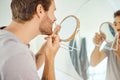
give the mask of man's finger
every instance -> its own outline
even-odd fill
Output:
[[[47,46],[52,46],[52,37],[50,36],[46,38],[47,40]]]
[[[61,26],[60,25],[56,25],[55,30],[54,28],[53,34],[58,34],[58,33],[60,30]]]

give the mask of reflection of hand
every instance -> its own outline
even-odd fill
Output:
[[[100,33],[96,33],[94,39],[93,37],[93,41],[95,44],[100,46],[103,42],[105,39],[105,35],[102,33],[98,34]]]

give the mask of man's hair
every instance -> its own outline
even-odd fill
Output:
[[[116,16],[120,16],[120,10],[117,10],[114,14],[114,19]]]
[[[12,0],[11,5],[12,15],[12,19],[17,22],[23,22],[31,20],[33,18],[33,14],[36,12],[36,8],[38,4],[41,4],[42,5],[44,10],[47,11],[48,11],[51,4],[51,0]]]

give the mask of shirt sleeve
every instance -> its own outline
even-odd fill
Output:
[[[33,58],[31,55],[32,54],[20,53],[22,54],[17,54],[8,59],[5,63],[2,70],[2,79],[5,80],[40,80],[39,76],[38,75],[34,59]],[[8,54],[10,54],[9,52]]]
[[[106,53],[106,54],[108,57],[110,52],[111,46],[111,44],[107,44],[103,47],[102,51]]]

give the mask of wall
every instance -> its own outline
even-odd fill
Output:
[[[11,0],[1,0],[0,3],[0,26],[7,25],[10,23],[11,19],[11,15],[10,4]]]

